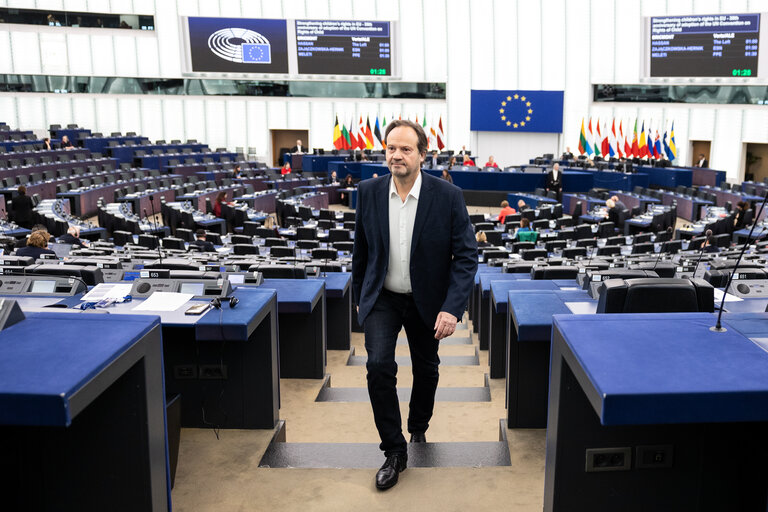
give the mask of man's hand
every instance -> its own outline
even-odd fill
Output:
[[[457,322],[457,318],[451,314],[443,311],[441,311],[438,315],[433,329],[435,330],[435,339],[440,340],[453,334],[455,330]]]

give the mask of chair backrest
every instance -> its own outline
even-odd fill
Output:
[[[270,248],[270,255],[274,257],[296,257],[296,252],[294,247],[278,246],[274,246]]]
[[[582,201],[576,201],[576,202],[572,210],[571,215],[573,217],[577,217],[581,216],[583,212],[582,210],[583,206],[582,205]]]
[[[598,248],[597,256],[601,256],[605,255],[606,256],[616,255],[620,254],[621,250],[620,246],[616,245],[607,245],[602,247]]]
[[[259,254],[259,248],[251,243],[247,243],[243,244],[240,243],[232,245],[232,252],[236,255]]]
[[[579,272],[579,267],[573,266],[538,266],[531,269],[531,280],[570,279],[576,279]]]
[[[610,279],[603,282],[600,289],[597,313],[647,313],[690,312],[714,312],[714,288],[704,280],[698,279],[640,278],[638,279]]]
[[[288,242],[286,239],[274,237],[275,236],[270,236],[265,239],[265,244],[263,244],[267,247],[282,246],[288,246]]]
[[[526,249],[520,251],[521,256],[523,260],[531,261],[537,258],[543,258],[547,257],[547,253],[546,249]]]
[[[538,239],[539,232],[535,231],[518,231],[516,237],[519,242],[524,242],[535,243]]]
[[[170,237],[166,237],[161,240],[161,244],[163,248],[169,249],[184,250],[185,246],[184,240],[180,238]]]
[[[258,270],[262,273],[263,277],[268,279],[272,278],[289,279],[306,279],[306,271],[303,267],[299,267],[282,265],[260,265],[257,267],[252,267],[253,270]]]
[[[336,249],[320,248],[311,250],[311,258],[318,260],[334,260],[338,259],[338,250]]]
[[[482,232],[485,233],[487,240],[491,245],[498,246],[503,245],[502,240],[502,232],[494,230],[487,230]]]
[[[591,226],[587,224],[584,224],[575,226],[574,231],[574,238],[577,240],[589,238],[594,238],[594,234],[593,234]]]
[[[562,254],[563,258],[573,259],[579,256],[585,257],[587,254],[587,249],[584,247],[573,247],[571,248],[567,248],[563,249]]]

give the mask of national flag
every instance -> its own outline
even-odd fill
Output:
[[[442,117],[440,116],[438,125],[437,140],[437,145],[439,150],[442,151],[445,147],[445,134],[442,123]]]
[[[596,123],[596,130],[597,136],[594,140],[594,151],[596,156],[602,156],[601,148],[602,142],[602,136],[600,126],[599,117]]]
[[[624,158],[626,153],[622,146],[626,144],[623,133],[622,121],[620,121],[619,132],[618,136],[616,139],[616,148],[619,158]]]
[[[653,145],[652,134],[651,136],[652,131],[649,122],[649,129],[646,135],[647,149],[646,148],[647,154],[649,158],[653,157]]]
[[[348,150],[355,150],[358,146],[358,142],[356,134],[356,127],[355,129],[356,124],[353,117],[352,121],[350,122],[350,126],[348,131],[349,133],[349,145]]]
[[[642,122],[640,134],[638,139],[639,157],[644,158],[648,153],[647,142],[644,129],[644,121]]]
[[[377,115],[375,120],[374,131],[373,133],[375,138],[378,142],[381,147],[385,149],[386,148],[386,144],[384,142],[382,138],[382,132],[380,129],[379,120]]]
[[[430,127],[429,132],[429,143],[430,147],[434,148],[438,148],[437,139],[437,132],[433,123]]]
[[[357,149],[363,150],[367,148],[367,140],[365,130],[365,126],[362,119],[362,116],[360,116],[356,134],[358,142]]]
[[[616,149],[617,147],[617,142],[615,126],[615,117],[612,121],[611,129],[609,135],[609,153],[610,157],[614,157],[617,153]]]
[[[671,126],[669,146],[672,154],[672,156],[669,160],[674,160],[677,156],[676,144],[675,143],[674,125],[674,121],[673,121]]]
[[[601,152],[604,157],[612,156],[613,152],[610,146],[609,133],[607,125],[604,121],[603,129],[604,135],[601,144]]]
[[[594,154],[594,146],[593,139],[594,141],[593,135],[591,117],[588,122],[587,141],[586,151],[589,157]]]
[[[636,158],[640,156],[639,146],[638,142],[637,123],[637,118],[634,125],[633,133],[633,137],[632,141],[631,150],[632,156]]]
[[[352,146],[352,140],[353,136],[348,130],[345,124],[344,124],[341,131],[342,135],[342,140],[343,146],[341,149],[349,150]]]
[[[667,141],[667,137],[668,137],[666,130],[663,135],[662,143],[664,152],[670,161],[674,158],[672,154],[671,149]]]
[[[578,149],[581,155],[582,155],[586,152],[589,145],[587,141],[586,135],[584,127],[584,117],[582,119],[580,134],[579,138]]]
[[[366,121],[365,131],[366,145],[366,149],[374,149],[374,138],[369,119],[369,116],[367,116]]]
[[[662,151],[660,137],[658,131],[659,130],[656,130],[654,144],[653,149],[653,153],[655,158],[658,159],[662,157]]]
[[[335,149],[343,149],[342,134],[339,125],[338,118],[337,114],[335,121],[334,129],[333,134],[333,145]]]

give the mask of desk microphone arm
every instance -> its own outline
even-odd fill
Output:
[[[733,271],[730,275],[723,293],[717,319],[716,325],[710,328],[713,332],[724,332],[727,330],[721,326],[721,318],[723,311],[724,304],[727,293],[734,276],[738,270],[738,266],[751,240],[754,231],[759,222],[760,217],[768,199],[768,193],[766,193],[754,221],[749,233],[740,253],[736,263],[733,268]]]
[[[155,227],[155,235],[158,240],[158,248],[159,262],[162,267],[162,253],[160,239],[159,234],[156,214],[154,204],[154,195],[149,195],[148,198],[149,198],[152,211],[153,215],[153,219]]]

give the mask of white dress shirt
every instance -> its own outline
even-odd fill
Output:
[[[402,201],[398,193],[393,179],[390,179],[390,186],[388,206],[389,230],[390,239],[389,244],[389,257],[388,268],[383,287],[390,291],[398,293],[412,293],[410,274],[410,260],[411,244],[422,179],[419,173],[405,201]]]

